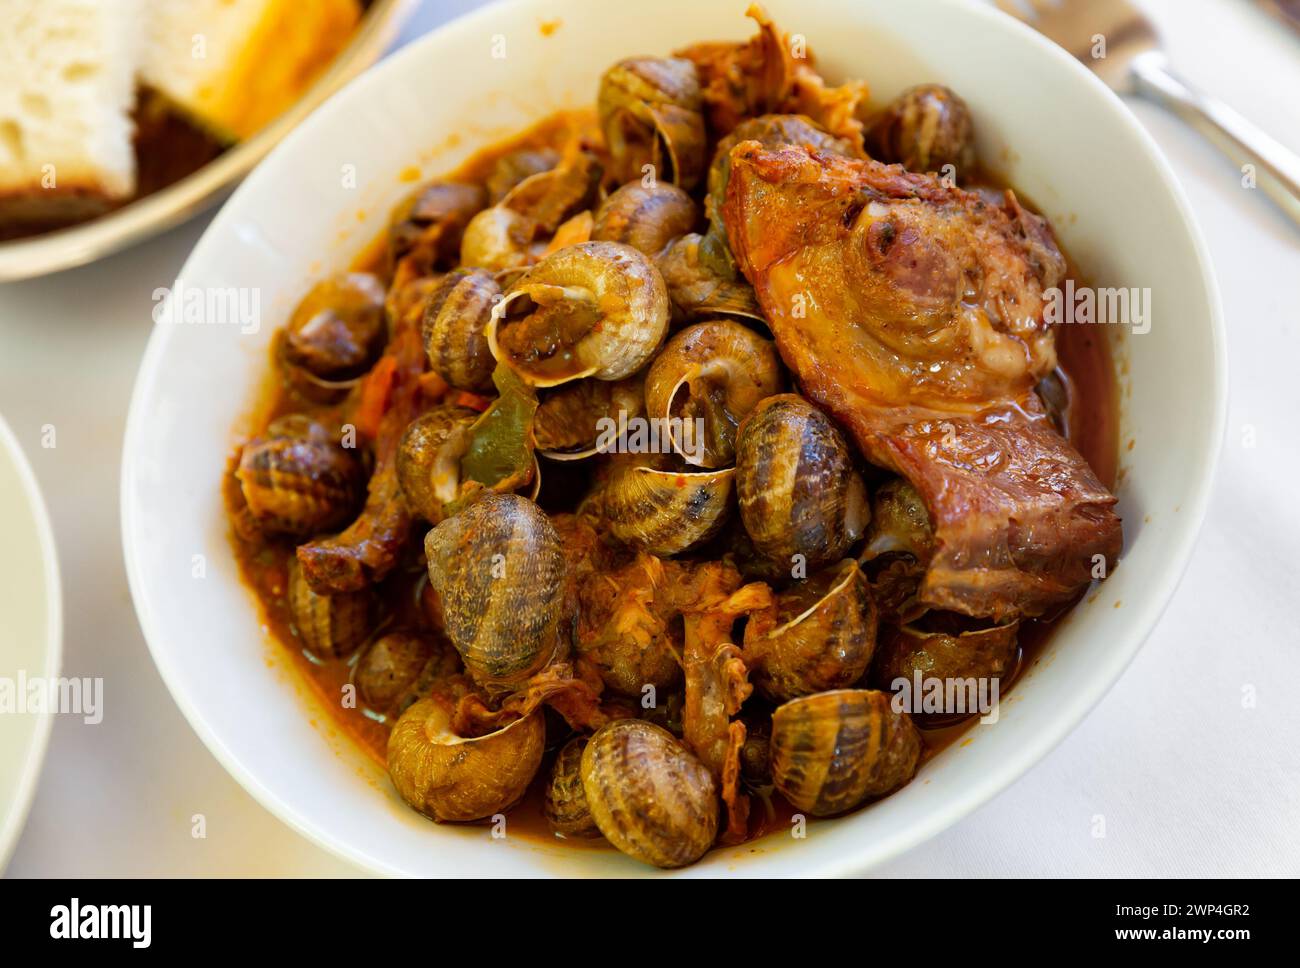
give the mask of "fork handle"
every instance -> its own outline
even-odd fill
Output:
[[[1255,181],[1293,221],[1300,225],[1300,156],[1283,145],[1224,103],[1192,88],[1171,72],[1166,57],[1159,51],[1149,51],[1135,57],[1131,65],[1137,92],[1175,112],[1209,139],[1239,166],[1250,164],[1255,168]]]

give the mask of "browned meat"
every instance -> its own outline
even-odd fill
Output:
[[[932,177],[867,160],[845,159],[798,146],[766,150],[754,141],[735,147],[723,217],[737,262],[754,287],[783,357],[804,391],[850,430],[866,458],[907,478],[925,500],[934,526],[935,550],[918,594],[922,604],[1000,620],[1040,614],[1075,595],[1093,576],[1097,554],[1111,567],[1123,542],[1115,501],[1084,460],[1052,427],[1033,388],[1056,364],[1053,334],[1044,320],[1045,289],[1059,282],[1065,266],[1045,222],[1022,208],[1009,191],[1002,208]]]

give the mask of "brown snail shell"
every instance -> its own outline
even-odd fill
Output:
[[[751,412],[739,429],[736,452],[737,488],[741,518],[756,550],[774,563],[789,568],[795,555],[802,555],[809,572],[841,558],[862,533],[870,514],[865,486],[854,466],[846,439],[829,417],[802,397],[790,394],[767,397]]]
[[[694,227],[697,215],[695,203],[687,193],[677,186],[658,181],[648,187],[638,180],[624,185],[612,193],[597,209],[592,234],[592,240],[618,242],[630,245],[650,257],[656,257],[675,239],[690,232]]]
[[[879,113],[870,123],[865,133],[867,147],[877,159],[889,163],[897,163],[914,172],[936,172],[951,164],[961,174],[969,172],[975,165],[974,130],[969,110],[965,102],[950,89],[939,84],[923,84],[905,90]]]
[[[445,506],[459,497],[460,461],[467,445],[467,432],[479,416],[473,409],[445,404],[436,407],[412,421],[404,433],[397,451],[397,476],[402,495],[408,507],[431,524],[439,524],[445,516]]]
[[[533,430],[536,447],[542,455],[555,460],[575,460],[591,456],[598,452],[598,444],[609,434],[601,432],[604,426],[619,424],[620,416],[630,419],[644,414],[644,396],[640,377],[631,377],[618,381],[603,381],[592,378],[570,382],[557,387],[542,398],[534,417]]]
[[[894,712],[889,694],[877,690],[842,689],[801,697],[781,705],[772,716],[771,763],[774,787],[797,809],[814,816],[828,816],[851,810],[866,799],[888,794],[913,777],[921,752],[921,738],[907,713]]]
[[[490,494],[433,528],[424,539],[430,582],[441,601],[446,631],[471,676],[489,692],[510,691],[542,668],[560,651],[562,640],[561,620],[565,611],[565,563],[558,534],[545,514],[532,501],[514,494]]]
[[[553,169],[560,161],[558,153],[550,149],[522,149],[505,154],[497,160],[485,182],[491,203],[497,204],[517,185],[529,176]]]
[[[537,260],[545,246],[544,241],[539,241],[540,227],[535,220],[512,209],[497,205],[479,212],[467,225],[461,242],[460,261],[463,267],[479,268],[495,273],[526,267]]]
[[[423,313],[422,336],[430,365],[451,387],[481,393],[493,390],[492,375],[495,364],[485,334],[493,306],[502,296],[502,289],[487,270],[462,268],[447,274],[431,291]]]
[[[619,719],[604,726],[593,735],[582,754],[581,766],[583,785],[589,809],[601,833],[623,853],[659,868],[677,868],[694,862],[708,850],[716,838],[719,820],[718,788],[707,768],[678,740],[662,728],[643,720]]]
[[[363,644],[370,634],[374,624],[372,618],[375,600],[371,589],[322,596],[310,588],[296,559],[291,557],[288,568],[287,600],[294,630],[307,649],[321,658],[339,658],[351,654]]]
[[[916,677],[948,681],[967,680],[1000,680],[1014,671],[1019,653],[1017,640],[1018,622],[980,629],[939,631],[912,626],[891,627],[881,640],[871,675],[872,683],[885,690],[900,688],[899,679],[905,680],[915,699],[919,698],[915,690]],[[962,713],[952,710],[943,714],[926,714],[919,721],[924,725],[938,725],[960,719],[975,712],[969,709]]]
[[[466,225],[487,203],[486,193],[482,186],[465,182],[436,180],[418,189],[396,208],[390,221],[388,250],[391,270],[400,260],[412,257],[420,263],[418,276],[453,263],[459,250]]]
[[[751,286],[735,273],[719,272],[701,254],[703,238],[699,233],[689,233],[674,240],[659,256],[656,263],[664,279],[672,302],[679,315],[691,320],[719,316],[736,317],[766,323]]]
[[[333,402],[345,394],[348,386],[371,366],[381,350],[385,331],[385,288],[376,276],[368,273],[339,273],[315,285],[294,310],[278,345],[279,360],[291,385],[309,399],[319,402]]]
[[[638,371],[658,349],[668,326],[668,296],[662,279],[650,259],[632,247],[615,242],[586,242],[557,250],[535,265],[513,284],[494,309],[486,333],[493,357],[512,368],[525,382],[540,388],[588,377],[606,380],[620,380]]]
[[[438,822],[466,822],[488,818],[507,810],[521,798],[540,765],[545,747],[545,721],[539,710],[492,733],[477,738],[461,738],[451,731],[451,708],[441,698],[426,698],[413,703],[399,718],[388,738],[387,759],[389,774],[402,800],[419,812]]]
[[[588,738],[579,736],[571,739],[562,747],[556,757],[545,796],[544,814],[554,834],[567,838],[597,838],[601,835],[587,803],[581,770],[582,755],[588,742]]]
[[[877,614],[867,579],[853,559],[846,559],[837,567],[824,570],[778,595],[771,611],[752,615],[745,631],[745,657],[753,682],[763,695],[776,702],[853,685],[868,671],[876,644]]]
[[[460,660],[451,648],[436,641],[432,636],[409,631],[394,631],[376,638],[361,655],[354,671],[354,681],[361,699],[371,709],[382,714],[399,713],[436,679],[460,671]]]
[[[360,465],[353,455],[333,441],[319,424],[301,432],[275,434],[275,427],[268,427],[268,436],[251,440],[243,447],[236,472],[243,498],[252,518],[265,534],[307,537],[342,526],[355,515],[364,487],[364,478]]]
[[[611,536],[621,543],[658,556],[678,554],[703,543],[716,534],[725,523],[735,476],[734,469],[687,472],[660,469],[623,462],[611,474],[599,492],[600,518]]]
[[[707,468],[729,467],[734,461],[737,426],[762,399],[779,391],[782,369],[773,343],[733,320],[719,319],[692,324],[674,335],[656,357],[646,376],[645,391],[647,412],[652,419],[703,420],[703,440],[690,447],[681,446],[687,441],[674,437],[674,450],[690,463]]]
[[[872,512],[861,560],[866,563],[877,601],[885,615],[900,622],[915,618],[926,609],[917,602],[916,594],[933,553],[934,535],[927,508],[919,494],[911,484],[902,478],[894,478],[876,488],[872,496]]]
[[[586,152],[578,152],[551,169],[528,176],[511,188],[500,203],[500,207],[518,212],[535,222],[543,234],[550,235],[572,215],[590,208],[595,200],[603,169],[594,155]]]
[[[607,70],[601,79],[597,107],[602,131],[612,159],[614,177],[621,183],[642,177],[648,164],[658,177],[691,192],[699,183],[704,173],[707,140],[697,69],[691,61],[684,59],[643,57],[624,60]]]

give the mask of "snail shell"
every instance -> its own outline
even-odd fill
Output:
[[[251,440],[243,447],[236,472],[244,501],[253,519],[264,533],[306,537],[342,526],[356,513],[364,485],[362,470],[353,455],[333,442],[322,426],[304,420],[291,433],[279,432],[291,426],[283,422],[268,428],[268,436]]]
[[[436,407],[412,421],[401,438],[397,453],[397,476],[402,495],[409,508],[433,525],[443,521],[445,506],[459,496],[460,460],[466,448],[468,429],[480,416],[472,409],[445,404]]]
[[[498,205],[479,212],[467,225],[461,242],[460,259],[463,267],[475,267],[498,273],[527,266],[536,261],[545,245],[538,241],[540,226],[536,221],[517,211]]]
[[[688,193],[673,185],[657,181],[649,188],[638,181],[624,185],[611,194],[597,210],[592,233],[592,240],[625,243],[652,257],[656,257],[675,239],[691,231],[696,221],[696,206]]]
[[[901,622],[915,617],[925,610],[917,601],[916,595],[933,552],[934,537],[928,511],[919,494],[911,484],[902,478],[894,478],[876,488],[872,496],[872,512],[861,560],[866,563],[877,602],[885,615]]]
[[[853,685],[868,671],[876,644],[877,614],[867,579],[853,559],[846,559],[836,568],[824,570],[778,595],[771,611],[752,615],[745,631],[745,658],[755,685],[763,695],[776,702]]]
[[[453,674],[460,670],[460,660],[451,648],[438,642],[429,635],[403,631],[389,632],[374,640],[360,657],[354,672],[354,678],[359,694],[366,705],[379,713],[399,713],[437,678]]]
[[[601,420],[606,420],[618,425],[621,415],[627,420],[644,414],[644,398],[641,380],[637,376],[618,381],[603,381],[590,378],[564,384],[554,389],[541,399],[534,417],[533,430],[536,447],[544,456],[558,460],[574,460],[594,455],[602,436]]]
[[[346,393],[347,386],[371,366],[381,350],[385,331],[384,311],[385,297],[384,285],[370,273],[343,273],[331,277],[315,285],[295,309],[278,345],[280,362],[293,386],[309,399],[320,402],[332,402]]]
[[[422,327],[423,341],[431,368],[454,388],[481,393],[492,391],[492,373],[495,365],[485,334],[494,304],[502,295],[502,290],[490,273],[482,269],[461,268],[449,273],[433,289],[425,306]]]
[[[597,103],[600,125],[613,162],[613,174],[620,183],[643,177],[645,165],[652,165],[659,178],[674,183],[689,192],[699,184],[705,170],[706,136],[698,74],[693,62],[682,58],[642,58],[625,59],[607,70],[601,79]]]
[[[961,173],[969,172],[975,164],[974,131],[970,113],[966,103],[950,89],[939,84],[925,84],[906,89],[872,120],[865,133],[867,144],[875,157],[888,163],[897,163],[914,172],[936,172],[951,164]]]
[[[672,303],[681,316],[691,319],[716,316],[732,316],[766,323],[751,286],[733,273],[720,272],[700,255],[704,238],[698,233],[689,233],[674,240],[659,256],[656,263],[665,281]]]
[[[421,264],[419,274],[424,275],[435,268],[453,263],[459,249],[466,225],[487,203],[486,193],[482,186],[472,183],[436,180],[418,189],[396,208],[390,221],[388,250],[391,267],[408,256],[414,256]]]
[[[528,177],[553,169],[560,162],[558,153],[549,149],[523,149],[506,154],[497,160],[485,182],[486,187],[492,204],[497,204],[517,185]]]
[[[603,170],[595,156],[586,152],[578,152],[552,169],[526,177],[514,186],[501,201],[500,206],[520,213],[537,223],[541,231],[547,235],[553,234],[563,222],[573,215],[591,207],[595,199]]]
[[[471,676],[489,692],[510,691],[550,662],[562,645],[560,623],[565,609],[565,564],[558,535],[545,514],[532,501],[514,494],[489,494],[431,530],[425,540],[430,582],[441,601],[446,631]]]
[[[621,462],[599,491],[600,518],[611,536],[622,543],[657,556],[674,555],[699,545],[715,535],[724,526],[733,486],[734,468],[688,473]]]
[[[486,334],[493,357],[509,366],[526,382],[541,388],[591,376],[603,380],[618,380],[637,372],[657,351],[667,329],[669,303],[663,280],[649,258],[631,246],[597,240],[559,249],[528,270],[495,306]]]
[[[877,690],[841,689],[795,699],[780,706],[772,716],[771,767],[775,788],[797,809],[817,817],[842,813],[855,807],[869,797],[880,797],[895,790],[913,776],[921,753],[921,738],[909,715],[893,711],[889,694]]]
[[[643,720],[619,719],[604,726],[593,735],[582,754],[581,767],[583,785],[590,811],[600,832],[623,853],[659,868],[677,868],[694,862],[710,848],[717,834],[719,819],[717,784],[705,766],[666,730]]]
[[[739,429],[736,453],[737,487],[741,517],[757,551],[775,563],[788,568],[794,555],[803,555],[809,571],[839,559],[861,535],[870,513],[864,482],[855,469],[846,440],[830,418],[800,396],[791,394],[769,397],[758,404]]]
[[[545,747],[545,722],[539,710],[496,731],[477,738],[461,738],[451,731],[451,708],[440,698],[426,698],[413,703],[396,722],[388,740],[387,759],[389,774],[402,800],[419,812],[438,822],[470,822],[503,812],[520,800],[540,765]]]
[[[1015,669],[1019,651],[1017,641],[1018,623],[1012,623],[973,630],[933,631],[912,626],[893,627],[883,636],[872,670],[871,681],[884,690],[893,690],[898,679],[905,679],[910,689],[918,672],[922,680],[935,679],[950,681],[960,680],[1001,679]],[[928,714],[917,720],[928,727],[958,720],[977,711],[969,708],[965,713]]]
[[[287,596],[293,627],[307,649],[321,658],[337,658],[349,655],[362,645],[371,632],[374,596],[370,589],[331,595],[319,595],[310,588],[295,557],[289,560]]]
[[[572,838],[597,838],[601,835],[587,803],[581,770],[582,755],[588,743],[588,738],[579,736],[571,739],[562,747],[556,757],[544,801],[544,814],[553,832],[561,837]]]
[[[782,371],[773,343],[735,321],[720,319],[693,324],[675,334],[655,359],[646,376],[645,391],[647,412],[652,419],[703,420],[703,440],[690,447],[682,446],[688,442],[674,435],[674,449],[689,463],[708,468],[731,466],[735,457],[736,429],[744,417],[764,398],[779,391]]]

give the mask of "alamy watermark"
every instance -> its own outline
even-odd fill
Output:
[[[897,677],[889,684],[893,694],[891,701],[894,712],[918,715],[958,716],[980,714],[980,724],[995,724],[999,717],[1000,679],[995,676],[967,677],[926,677],[917,669],[911,678]]]
[[[1053,287],[1043,291],[1047,303],[1044,316],[1046,322],[1053,325],[1070,324],[1088,325],[1093,324],[1128,326],[1133,334],[1142,335],[1150,331],[1152,295],[1150,288],[1108,288],[1076,287],[1073,280],[1067,279],[1064,288]]]
[[[189,287],[178,279],[174,287],[158,287],[151,292],[154,305],[152,316],[155,323],[173,325],[223,325],[238,326],[242,334],[249,335],[258,333],[261,323],[261,289],[256,287]]]
[[[103,679],[98,677],[67,678],[63,677],[28,676],[24,670],[19,670],[16,678],[0,677],[0,714],[41,714],[50,713],[80,715],[86,725],[97,725],[103,720]]]
[[[620,409],[617,418],[608,416],[598,419],[596,427],[597,431],[596,450],[601,453],[654,454],[678,453],[697,464],[703,459],[705,448],[705,423],[703,418],[657,417],[629,416],[626,411]]]

